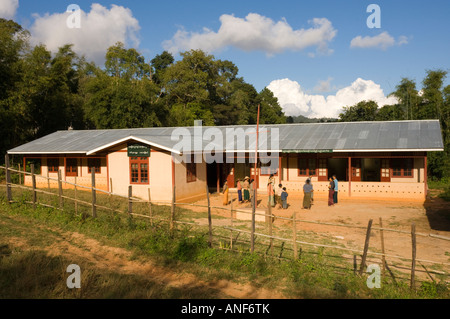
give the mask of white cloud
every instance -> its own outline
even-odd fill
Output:
[[[400,36],[397,42],[389,33],[385,31],[378,35],[372,37],[368,36],[365,37],[359,36],[356,37],[351,40],[350,48],[378,48],[384,50],[392,46],[397,45],[402,45],[408,43],[408,38],[405,36]]]
[[[17,9],[19,5],[19,1],[17,0],[1,0],[0,3],[0,18],[10,19],[14,18]]]
[[[326,97],[322,95],[307,95],[298,82],[287,79],[276,80],[271,82],[267,88],[271,90],[278,99],[280,105],[283,109],[286,115],[291,116],[296,116],[301,115],[318,118],[323,117],[330,117],[337,118],[339,114],[344,106],[351,106],[356,104],[361,101],[367,100],[372,100],[378,103],[379,107],[389,104],[393,104],[397,103],[396,97],[386,97],[383,91],[379,85],[370,80],[364,80],[359,78],[349,86],[339,90],[335,95],[330,95]]]
[[[54,52],[60,47],[69,43],[74,45],[74,49],[77,53],[85,55],[88,60],[92,60],[99,64],[103,63],[107,48],[113,45],[118,41],[122,42],[127,46],[137,47],[139,44],[138,33],[140,28],[138,20],[134,18],[130,9],[121,6],[113,5],[108,9],[100,4],[94,3],[91,7],[91,11],[86,13],[81,9],[80,16],[80,28],[69,28],[66,22],[71,14],[70,12],[49,14],[43,16],[35,15],[35,20],[30,29],[32,44],[44,43],[48,49]]]
[[[183,29],[178,30],[171,40],[164,41],[163,46],[166,50],[175,53],[192,49],[201,49],[207,52],[211,53],[231,46],[246,51],[261,51],[265,52],[269,55],[280,53],[287,50],[300,51],[309,47],[315,47],[319,53],[326,54],[333,53],[328,47],[328,43],[334,38],[337,32],[333,27],[330,21],[325,18],[315,18],[310,22],[312,28],[294,30],[284,19],[280,21],[276,22],[269,18],[255,13],[250,13],[244,19],[225,14],[220,17],[221,26],[217,32],[204,28],[202,32],[189,32]]]

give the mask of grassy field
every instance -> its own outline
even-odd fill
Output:
[[[354,274],[350,263],[334,251],[329,249],[303,250],[297,260],[269,257],[265,246],[258,247],[255,253],[250,253],[244,235],[234,246],[232,251],[226,250],[229,231],[215,232],[214,248],[209,248],[207,242],[207,227],[179,225],[174,233],[169,232],[167,221],[155,221],[152,226],[149,221],[130,217],[124,213],[99,212],[97,219],[89,217],[89,207],[79,207],[76,214],[72,203],[65,202],[65,211],[39,207],[35,210],[27,203],[31,194],[14,195],[17,202],[11,205],[7,204],[1,191],[0,203],[0,298],[211,298],[271,297],[278,298],[450,298],[449,286],[441,280],[418,282],[415,292],[410,290],[407,282],[399,280],[394,283],[389,276],[382,277],[381,289],[369,289],[366,284],[367,274],[360,276]],[[78,264],[82,270],[82,288],[71,290],[66,287],[66,266],[72,263]],[[177,209],[177,220],[191,221],[195,218],[206,218],[205,214],[191,212],[187,209]],[[164,206],[153,206],[153,215],[166,218],[171,208]],[[113,198],[113,204],[120,210],[126,211],[126,201]],[[312,233],[299,233],[299,240],[316,236]],[[109,197],[100,195],[99,203],[110,201]],[[144,212],[149,207],[136,205],[136,210]],[[287,246],[282,248],[287,258],[291,253]],[[279,255],[280,249],[278,245],[275,256]],[[269,293],[258,294],[261,290]],[[150,269],[144,265],[152,265]]]

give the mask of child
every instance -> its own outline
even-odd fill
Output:
[[[228,197],[229,189],[227,183],[227,181],[225,181],[223,188],[223,206],[228,205]]]
[[[283,188],[282,184],[279,184],[278,187],[275,198],[276,198],[276,204],[279,204],[280,206],[281,209],[282,207],[281,196],[282,190],[283,192]]]
[[[282,207],[283,209],[287,209],[287,200],[288,194],[286,190],[286,187],[283,187],[283,192],[281,193],[281,197]]]
[[[242,186],[239,178],[237,181],[237,186],[238,198],[238,202],[241,203],[242,203],[243,199],[242,198]]]

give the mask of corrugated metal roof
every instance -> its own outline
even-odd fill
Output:
[[[346,122],[269,125],[260,125],[260,150],[271,149],[271,135],[275,134],[273,129],[278,129],[279,135],[279,146],[273,145],[273,151],[306,152],[316,151],[320,152],[369,151],[436,151],[443,150],[443,142],[441,134],[439,120],[422,120],[420,121],[362,122]],[[147,128],[104,130],[81,130],[59,131],[7,151],[11,154],[58,154],[63,153],[92,154],[123,141],[134,140],[167,150],[173,151],[179,141],[171,138],[174,132],[189,133],[193,138],[195,127],[186,127],[182,128]],[[255,138],[256,126],[246,126],[231,126],[213,127],[221,133],[223,139],[212,136],[202,138],[202,148],[208,145],[218,150],[243,150],[238,147],[233,147],[233,141],[226,140],[226,132],[238,132],[236,139],[245,138],[245,150],[251,152],[255,151]],[[203,133],[212,127],[201,127]],[[266,142],[263,137],[265,133],[268,137]]]

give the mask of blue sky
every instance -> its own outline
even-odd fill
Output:
[[[272,89],[287,113],[313,116],[336,115],[342,105],[373,97],[380,105],[392,103],[386,96],[394,90],[403,76],[414,79],[420,89],[426,70],[440,68],[448,71],[450,51],[449,26],[450,2],[446,1],[339,1],[220,1],[83,1],[79,0],[63,1],[44,1],[20,0],[11,17],[31,32],[36,41],[46,43],[51,50],[62,42],[79,41],[79,50],[100,60],[99,53],[91,52],[92,48],[105,46],[106,41],[120,40],[136,48],[149,60],[166,49],[171,48],[178,59],[180,50],[205,46],[216,58],[230,60],[238,66],[240,75],[259,91],[268,86]],[[75,30],[69,30],[63,23],[68,15],[65,8],[72,3],[76,4],[87,14],[95,12],[91,4],[97,3],[104,7],[105,24],[112,26],[100,31],[94,21],[94,15],[82,16],[80,32],[85,32],[72,39]],[[368,28],[366,21],[370,14],[365,11],[370,3],[378,4],[381,10],[381,28]],[[301,30],[313,32],[315,28],[324,31],[322,41],[304,36],[292,37]],[[281,24],[290,30],[283,33],[276,33],[276,24]],[[252,32],[260,27],[263,35],[252,39]],[[1,7],[15,0],[0,0],[0,17],[2,11]],[[181,40],[174,36],[181,30],[185,32]],[[112,4],[123,8],[113,14]],[[249,30],[236,26],[242,22],[249,26]],[[253,14],[257,22],[250,23],[249,14]],[[313,24],[313,19],[322,19],[318,26]],[[266,34],[273,31],[272,38]],[[242,36],[241,42],[234,40]],[[263,42],[269,38],[269,45]],[[224,25],[225,17],[229,23]],[[224,32],[218,32],[222,26]]]

